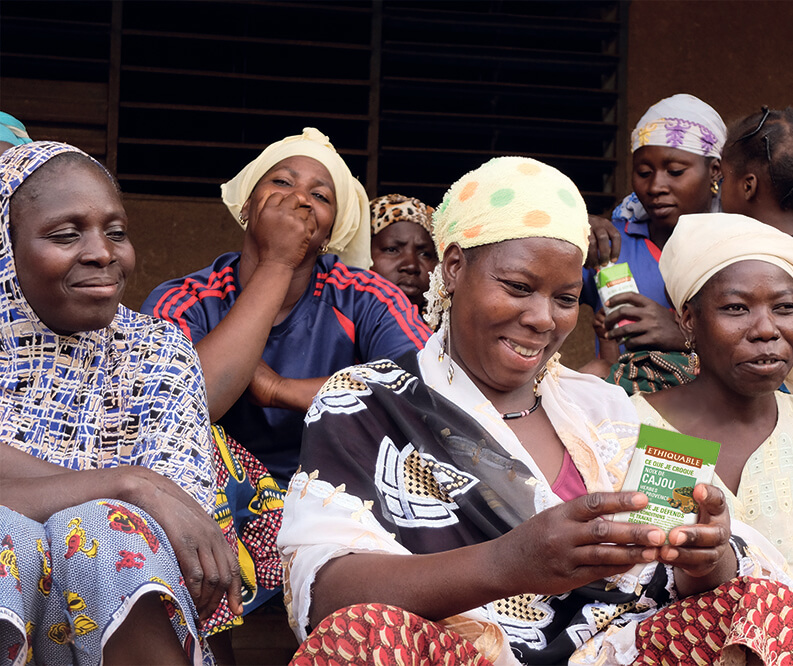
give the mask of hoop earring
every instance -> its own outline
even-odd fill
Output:
[[[243,226],[247,225],[248,219],[243,217],[243,214],[241,210],[238,216],[239,224]]]
[[[694,343],[687,339],[685,340],[685,346],[688,351],[688,370],[691,374],[698,375],[700,367],[700,359],[694,348]]]
[[[720,188],[719,182],[715,180],[711,182],[710,189],[713,195],[718,195]]]

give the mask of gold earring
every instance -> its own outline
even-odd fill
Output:
[[[700,361],[698,355],[695,350],[694,343],[687,339],[686,338],[685,345],[686,349],[689,351],[688,366],[688,370],[690,373],[695,375],[698,374],[700,366]]]
[[[247,218],[245,218],[244,219],[243,214],[241,210],[238,216],[239,223],[244,226],[245,225],[247,224]]]
[[[720,187],[718,181],[713,180],[711,183],[710,189],[713,195],[717,195],[719,192]]]

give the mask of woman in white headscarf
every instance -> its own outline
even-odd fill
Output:
[[[602,312],[596,319],[601,364],[587,369],[605,377],[621,351],[639,352],[638,358],[628,357],[621,362],[632,366],[623,369],[625,375],[642,375],[642,364],[647,364],[665,377],[657,388],[666,380],[674,384],[689,378],[682,372],[673,373],[664,366],[684,361],[680,355],[663,357],[657,367],[648,352],[682,352],[684,343],[671,312],[658,266],[660,254],[681,215],[719,211],[718,184],[720,176],[720,159],[726,136],[726,128],[719,114],[710,106],[692,95],[676,94],[651,106],[638,122],[631,135],[633,192],[613,211],[612,225],[601,218],[592,219],[596,230],[590,245],[597,245],[596,238],[604,235],[603,226],[610,226],[615,240],[610,253],[601,250],[600,264],[617,260],[628,263],[637,285],[638,293],[621,294],[612,298],[611,306],[622,306],[607,317]],[[595,267],[586,269],[582,301],[598,312],[602,305],[594,284]],[[630,394],[634,388],[630,381],[623,384]],[[639,384],[645,391],[651,384]]]
[[[793,397],[776,390],[793,367],[793,238],[779,230],[742,215],[723,213],[683,216],[661,255],[660,268],[680,319],[680,328],[699,372],[691,383],[652,394],[639,394],[632,397],[643,422],[720,442],[722,447],[716,468],[717,484],[727,497],[731,515],[759,530],[781,551],[793,567]]]
[[[625,506],[645,506],[646,495],[619,491],[636,441],[636,414],[623,390],[560,366],[557,351],[575,325],[589,228],[585,204],[574,184],[557,170],[529,158],[503,157],[491,160],[454,183],[433,217],[434,237],[441,263],[433,274],[428,309],[440,327],[421,352],[349,368],[334,375],[316,397],[306,418],[300,471],[293,478],[284,503],[284,523],[278,539],[285,561],[285,600],[294,630],[304,642],[292,662],[297,666],[335,660],[345,663],[498,664],[657,664],[670,653],[652,646],[676,643],[691,651],[692,643],[672,632],[682,609],[696,617],[700,611],[663,605],[719,587],[713,595],[736,594],[712,613],[708,639],[716,646],[732,643],[736,598],[745,602],[747,581],[731,581],[736,574],[762,570],[742,538],[732,537],[720,490],[698,484],[699,522],[694,528],[673,528],[667,537],[656,527],[601,519]],[[793,599],[791,591],[781,586],[780,603]],[[761,581],[757,588],[777,591],[776,583]],[[672,612],[672,623],[658,613]]]
[[[305,413],[315,393],[330,375],[349,364],[421,349],[431,333],[401,289],[367,269],[371,263],[368,195],[324,134],[311,127],[272,144],[221,189],[224,203],[245,230],[242,251],[222,254],[209,266],[190,275],[163,283],[148,296],[141,310],[177,324],[196,346],[206,381],[210,419],[223,427],[212,429],[225,466],[217,480],[241,538],[240,555],[247,613],[272,595],[281,582],[267,573],[278,526],[261,520],[281,506],[280,492],[296,469]],[[258,560],[263,559],[266,567],[262,575]]]
[[[303,416],[317,390],[332,373],[348,364],[422,348],[430,333],[403,292],[368,269],[371,264],[369,206],[366,192],[324,134],[307,127],[301,135],[287,137],[271,145],[221,189],[224,202],[246,231],[241,252],[223,254],[212,265],[192,275],[168,281],[155,289],[145,301],[142,310],[177,323],[197,347],[206,379],[210,417],[265,464],[283,486],[296,468]]]

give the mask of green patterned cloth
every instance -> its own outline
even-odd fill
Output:
[[[670,387],[688,383],[693,380],[695,376],[690,369],[688,356],[680,352],[643,351],[639,351],[626,353],[620,356],[618,362],[612,366],[606,381],[620,386],[630,395],[641,392],[656,392]]]

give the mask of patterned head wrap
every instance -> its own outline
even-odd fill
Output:
[[[712,107],[690,94],[677,94],[660,101],[649,108],[639,121],[631,135],[632,153],[644,146],[665,146],[708,157],[720,157],[725,143],[727,131],[722,118]]]
[[[391,224],[397,222],[413,222],[424,228],[428,233],[432,234],[431,214],[427,206],[418,199],[404,196],[399,194],[390,194],[370,200],[370,205],[372,232],[373,237]]]
[[[4,112],[0,112],[0,141],[9,143],[15,146],[32,142],[24,125],[17,119],[13,116]]]
[[[170,323],[133,312],[121,305],[109,327],[59,336],[42,322],[25,298],[18,281],[10,234],[10,199],[27,178],[54,157],[67,153],[86,154],[71,145],[52,142],[32,142],[7,149],[0,157],[0,349],[0,440],[32,455],[75,470],[133,464],[147,466],[177,482],[211,512],[215,504],[214,481],[211,456],[206,456],[210,439],[203,378],[195,351],[179,330]]]
[[[0,231],[0,281],[4,286],[5,297],[0,297],[0,324],[3,329],[12,322],[26,320],[32,324],[31,332],[40,326],[47,331],[21,292],[16,276],[16,271],[10,238],[10,198],[28,177],[52,158],[63,153],[77,153],[83,155],[92,161],[112,179],[105,167],[76,147],[67,144],[54,142],[33,142],[27,141],[7,150],[0,157],[0,200],[2,204],[2,227]],[[7,297],[8,302],[3,304]]]
[[[682,312],[683,305],[699,292],[716,273],[735,263],[751,260],[759,260],[778,266],[793,277],[793,237],[775,228],[743,215],[723,213],[682,215],[664,248],[659,263],[659,268],[671,300],[678,313]]]
[[[326,167],[334,183],[337,206],[337,211],[328,246],[329,251],[340,256],[344,263],[356,267],[369,268],[371,264],[369,213],[368,197],[362,185],[352,174],[344,161],[330,142],[329,138],[314,128],[304,128],[302,135],[289,136],[270,145],[231,180],[221,186],[222,199],[234,217],[244,229],[248,221],[240,219],[240,211],[262,176],[280,161],[293,156],[306,156],[316,160]]]
[[[434,239],[438,255],[441,259],[449,244],[456,243],[464,249],[513,239],[539,237],[563,240],[577,246],[582,251],[582,265],[588,250],[589,222],[585,203],[574,183],[557,169],[527,157],[508,156],[494,158],[477,169],[466,174],[451,186],[433,216]],[[427,319],[431,326],[437,327],[441,311],[449,308],[443,297],[441,263],[430,277],[430,290],[428,294]]]

